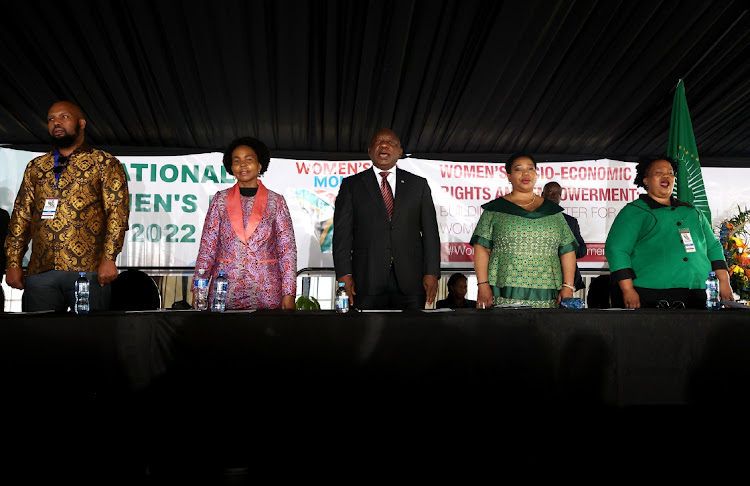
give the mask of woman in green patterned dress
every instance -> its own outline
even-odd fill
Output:
[[[483,205],[483,212],[470,241],[474,249],[474,265],[478,283],[477,308],[488,308],[494,305],[521,304],[539,308],[550,308],[558,306],[562,298],[574,296],[575,250],[578,244],[562,214],[563,209],[558,205],[536,195],[533,190],[537,179],[536,162],[532,156],[527,154],[514,154],[504,166],[513,190],[508,194]]]

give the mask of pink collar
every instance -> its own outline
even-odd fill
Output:
[[[257,227],[261,220],[265,210],[268,200],[268,189],[258,180],[258,189],[247,226],[243,229],[243,218],[239,187],[237,183],[229,189],[227,199],[227,209],[230,222],[235,233],[241,241],[245,244]]]

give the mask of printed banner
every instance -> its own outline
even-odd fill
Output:
[[[123,252],[117,260],[120,267],[192,268],[197,256],[203,224],[210,200],[217,191],[230,187],[235,180],[223,167],[219,153],[173,157],[119,157],[128,176],[131,208],[130,225]],[[332,252],[333,218],[336,196],[343,178],[370,168],[371,161],[318,161],[273,159],[262,179],[268,188],[284,196],[291,211],[298,251],[298,269],[333,267]],[[482,210],[481,205],[511,191],[503,164],[441,161],[408,158],[399,161],[398,167],[426,178],[430,184],[438,222],[444,268],[472,266],[473,250],[468,244]],[[544,184],[553,180],[562,186],[561,205],[569,215],[577,218],[588,249],[588,256],[578,261],[581,268],[592,269],[607,268],[603,247],[609,229],[620,208],[637,198],[642,191],[634,186],[635,163],[602,159],[571,162],[539,163],[536,193],[540,195]],[[703,168],[703,174],[715,224],[750,202],[750,189],[744,181],[750,180],[750,169]],[[10,212],[27,163],[40,154],[0,148],[0,206]]]
[[[561,204],[568,214],[578,219],[584,241],[591,242],[592,249],[582,262],[587,261],[599,267],[604,263],[603,244],[614,217],[624,205],[638,198],[639,190],[631,183],[634,176],[634,164],[608,160],[539,164],[537,168],[538,176],[535,191],[540,196],[545,183],[555,181],[562,186]],[[503,164],[462,163],[419,160],[410,160],[430,182],[436,207],[441,238],[443,266],[466,266],[473,261],[473,250],[468,243],[481,213],[481,205],[494,199],[508,194],[511,190]]]

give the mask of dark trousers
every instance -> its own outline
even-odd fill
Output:
[[[367,295],[358,293],[354,298],[354,308],[362,310],[371,310],[392,309],[396,310],[417,309],[425,309],[426,295],[424,292],[418,295],[407,295],[402,292],[398,284],[393,266],[391,266],[385,293],[378,295]],[[355,292],[356,290],[356,281],[355,283]]]
[[[78,272],[70,271],[52,270],[38,274],[26,276],[24,282],[24,291],[22,297],[22,311],[29,312],[51,310],[58,312],[65,312],[74,308],[75,300],[75,282],[78,277]],[[109,310],[111,295],[111,285],[101,286],[98,282],[98,274],[94,272],[87,272],[86,276],[89,281],[89,288],[90,312]]]

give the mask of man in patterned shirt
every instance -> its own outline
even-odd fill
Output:
[[[90,282],[90,311],[108,310],[111,291],[110,284],[118,275],[115,259],[122,249],[129,216],[129,196],[126,176],[122,164],[109,153],[92,148],[85,143],[86,120],[81,109],[73,103],[61,101],[52,105],[47,116],[48,128],[54,150],[32,160],[27,166],[14,206],[5,245],[7,260],[6,283],[13,288],[24,289],[21,308],[26,312],[48,310],[63,312],[74,306],[74,285],[80,271],[85,271]],[[32,249],[26,275],[22,272],[23,258],[31,239]]]

